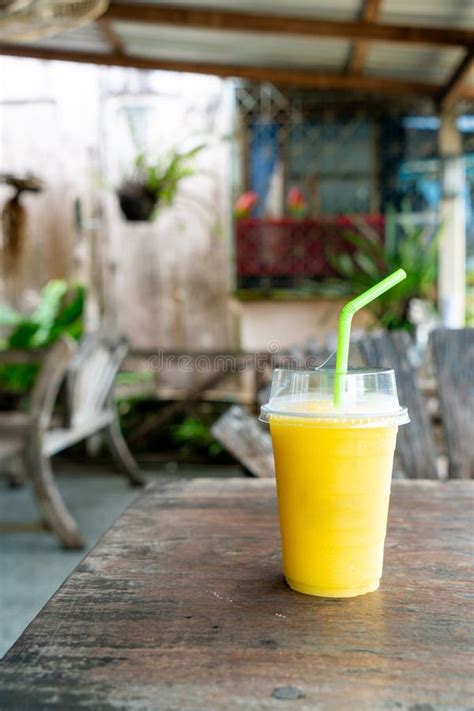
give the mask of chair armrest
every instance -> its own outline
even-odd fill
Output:
[[[44,359],[48,349],[27,350],[17,349],[9,349],[7,350],[0,350],[0,365],[11,364],[40,364]]]
[[[0,435],[22,435],[33,427],[35,421],[33,417],[27,413],[13,411],[11,412],[0,412]]]

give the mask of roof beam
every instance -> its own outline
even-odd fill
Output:
[[[271,67],[236,66],[236,65],[167,60],[120,54],[81,52],[66,50],[55,50],[24,44],[0,44],[0,55],[37,58],[42,59],[139,68],[147,70],[162,70],[241,78],[257,81],[267,81],[281,85],[324,90],[345,90],[406,97],[415,96],[422,98],[435,99],[440,90],[440,85],[416,81],[410,81],[360,75],[353,76],[345,74]]]
[[[437,97],[437,102],[440,109],[449,109],[456,101],[462,93],[464,83],[467,79],[473,65],[474,55],[474,45],[466,52],[461,61],[440,91]]]
[[[275,34],[283,34],[337,38],[342,39],[421,44],[443,46],[469,46],[474,44],[474,30],[457,29],[403,25],[380,24],[364,21],[339,21],[301,17],[235,12],[189,7],[144,4],[139,2],[111,4],[104,17],[116,21],[157,24],[217,30],[228,30]]]
[[[367,40],[361,40],[355,42],[351,48],[346,68],[347,73],[352,74],[358,74],[362,73],[369,46]],[[363,0],[360,18],[361,22],[368,22],[373,23],[377,21],[379,15],[383,0]]]
[[[113,28],[111,22],[103,17],[99,17],[96,21],[96,23],[102,36],[112,53],[119,54],[125,54],[123,43]]]

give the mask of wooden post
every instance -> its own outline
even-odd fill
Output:
[[[456,115],[454,111],[443,111],[440,116],[439,147],[442,164],[442,186],[441,217],[443,225],[439,250],[439,266],[438,299],[443,325],[449,328],[463,327],[465,322],[465,308],[466,236],[466,222],[465,203],[466,173],[462,150],[461,137],[456,124]]]

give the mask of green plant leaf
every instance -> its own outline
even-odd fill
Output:
[[[53,342],[63,334],[78,338],[82,335],[83,327],[83,317],[86,295],[84,286],[78,285],[69,289],[67,282],[55,280],[48,283],[41,292],[38,306],[31,316],[20,315],[6,340],[6,348],[26,350],[43,347]],[[0,370],[0,381],[4,389],[14,392],[24,392],[31,388],[36,376],[37,367],[25,364],[4,364]]]
[[[162,158],[153,163],[148,160],[144,153],[139,153],[135,158],[134,162],[135,172],[132,182],[142,186],[153,197],[157,204],[157,209],[163,205],[171,205],[175,198],[179,185],[182,180],[195,174],[194,169],[189,164],[206,146],[206,144],[200,144],[185,152],[180,153],[175,150],[170,151]]]
[[[10,335],[8,339],[8,347],[12,349],[31,349],[35,347],[34,342],[34,338],[39,328],[39,324],[29,319],[25,319],[19,323]]]
[[[32,316],[32,320],[39,326],[32,338],[32,347],[40,347],[46,344],[50,337],[50,333],[56,319],[61,308],[62,300],[66,293],[68,288],[67,283],[63,280],[51,280],[42,290],[39,303]]]
[[[409,301],[413,298],[433,298],[438,268],[438,248],[441,229],[440,225],[432,235],[432,230],[425,225],[413,225],[412,216],[405,214],[396,218],[390,211],[387,217],[385,246],[380,245],[356,233],[347,232],[342,235],[348,247],[347,251],[335,251],[332,246],[327,249],[327,260],[346,286],[354,294],[359,293],[399,267],[403,267],[407,272],[407,278],[367,307],[384,328],[410,329],[411,325],[407,318]],[[397,235],[397,219],[399,228]]]
[[[5,305],[0,305],[0,326],[13,326],[17,324],[21,321],[22,317],[21,313],[12,308]]]
[[[181,158],[188,159],[188,158],[192,158],[199,154],[200,152],[206,148],[207,144],[203,143],[198,145],[190,150],[182,154],[181,153]]]
[[[358,267],[364,272],[376,283],[382,276],[379,270],[375,261],[368,255],[362,252],[358,251],[354,253],[353,258]]]
[[[327,257],[330,264],[336,272],[345,277],[352,278],[355,276],[355,271],[353,261],[347,252],[337,252],[332,249],[327,251]]]
[[[376,243],[364,236],[354,232],[344,231],[342,234],[343,239],[350,244],[354,245],[357,248],[369,254],[372,254],[375,259],[380,259],[383,255],[383,249],[381,245]]]
[[[39,368],[39,366],[34,364],[27,364],[21,363],[15,364],[10,364],[0,365],[0,382],[2,390],[17,394],[21,394],[30,391],[34,385]]]

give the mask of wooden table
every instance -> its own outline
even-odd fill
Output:
[[[472,708],[474,702],[472,642],[473,602],[469,562],[472,540],[473,482],[395,481],[393,489],[384,579],[380,591],[350,600],[316,599],[289,591],[282,579],[273,481],[236,479],[180,481],[149,489],[134,502],[62,586],[5,657],[0,670],[0,709],[7,710],[61,709],[186,711],[294,709],[298,711],[368,709],[423,711]]]

